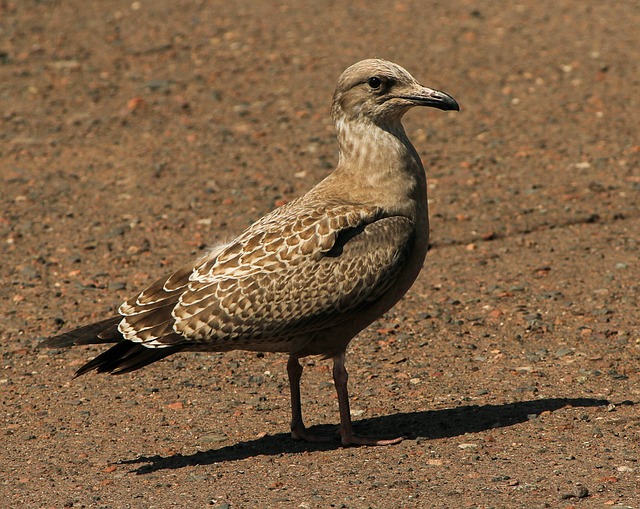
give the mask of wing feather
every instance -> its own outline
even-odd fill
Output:
[[[268,349],[270,340],[296,336],[331,326],[347,319],[351,313],[375,302],[389,289],[403,265],[411,248],[414,231],[414,224],[405,217],[395,216],[370,220],[337,232],[326,231],[333,236],[332,246],[320,242],[310,254],[305,253],[303,238],[296,244],[281,241],[281,250],[275,253],[280,262],[264,266],[255,250],[253,259],[246,258],[254,270],[243,269],[234,276],[227,263],[235,263],[231,257],[212,267],[209,271],[192,279],[173,310],[175,331],[198,342],[210,342],[213,349],[229,342],[229,347]]]
[[[238,348],[262,350],[286,350],[289,339],[346,321],[353,312],[370,305],[383,296],[393,283],[412,248],[415,226],[408,218],[401,216],[385,217],[379,208],[341,204],[306,207],[302,214],[293,201],[261,219],[232,242],[220,246],[199,260],[154,283],[119,307],[123,318],[117,328],[124,338],[147,347],[157,348],[178,347],[197,350],[230,350]]]

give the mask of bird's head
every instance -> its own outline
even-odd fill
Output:
[[[340,77],[333,97],[332,114],[334,120],[357,121],[369,120],[378,125],[392,125],[398,122],[409,109],[416,106],[427,106],[445,110],[459,110],[459,105],[452,97],[443,92],[422,86],[402,67],[391,62],[379,59],[367,59],[354,64],[345,70]]]

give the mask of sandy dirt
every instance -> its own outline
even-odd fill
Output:
[[[638,307],[640,284],[640,3],[573,0],[565,2],[378,1],[334,2],[79,1],[0,0],[0,312],[1,398],[0,507],[165,508],[169,507],[260,508],[640,508],[640,332]],[[289,399],[283,354],[180,354],[130,375],[71,377],[78,367],[102,349],[90,346],[65,351],[36,349],[41,338],[108,316],[126,297],[281,204],[305,192],[335,166],[337,148],[328,110],[336,79],[346,66],[373,55],[400,63],[424,84],[446,91],[459,101],[462,112],[412,111],[404,122],[428,172],[433,244],[421,276],[405,299],[352,342],[348,354],[354,420],[360,432],[382,435],[406,434],[409,438],[395,447],[342,448],[338,441],[320,446],[292,441],[288,433]],[[330,433],[339,421],[329,362],[308,358],[303,383],[303,406],[308,424]]]

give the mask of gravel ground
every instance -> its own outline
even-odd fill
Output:
[[[1,424],[0,507],[164,508],[168,507],[261,508],[640,508],[640,329],[638,322],[640,215],[640,3],[587,0],[561,2],[377,1],[342,4],[303,1],[275,2],[0,0],[0,250]],[[421,110],[408,114],[405,125],[424,162],[429,178],[433,245],[421,276],[404,301],[353,341],[348,355],[354,419],[360,432],[384,435],[402,431],[410,438],[396,447],[354,448],[293,442],[288,435],[289,402],[284,355],[182,354],[121,378],[93,375],[71,380],[74,370],[101,350],[94,346],[65,351],[37,350],[39,339],[109,315],[127,296],[310,187],[336,164],[336,141],[328,110],[336,78],[352,62],[374,56],[398,62],[425,84],[451,93],[463,107],[460,114]],[[303,404],[309,424],[331,432],[339,420],[328,362],[308,358],[303,383]]]

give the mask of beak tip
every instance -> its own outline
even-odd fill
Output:
[[[460,107],[458,103],[454,101],[449,107],[444,110],[448,111],[460,111]]]
[[[440,97],[439,108],[445,111],[460,111],[460,107],[457,101],[451,96],[443,92],[440,92]]]

